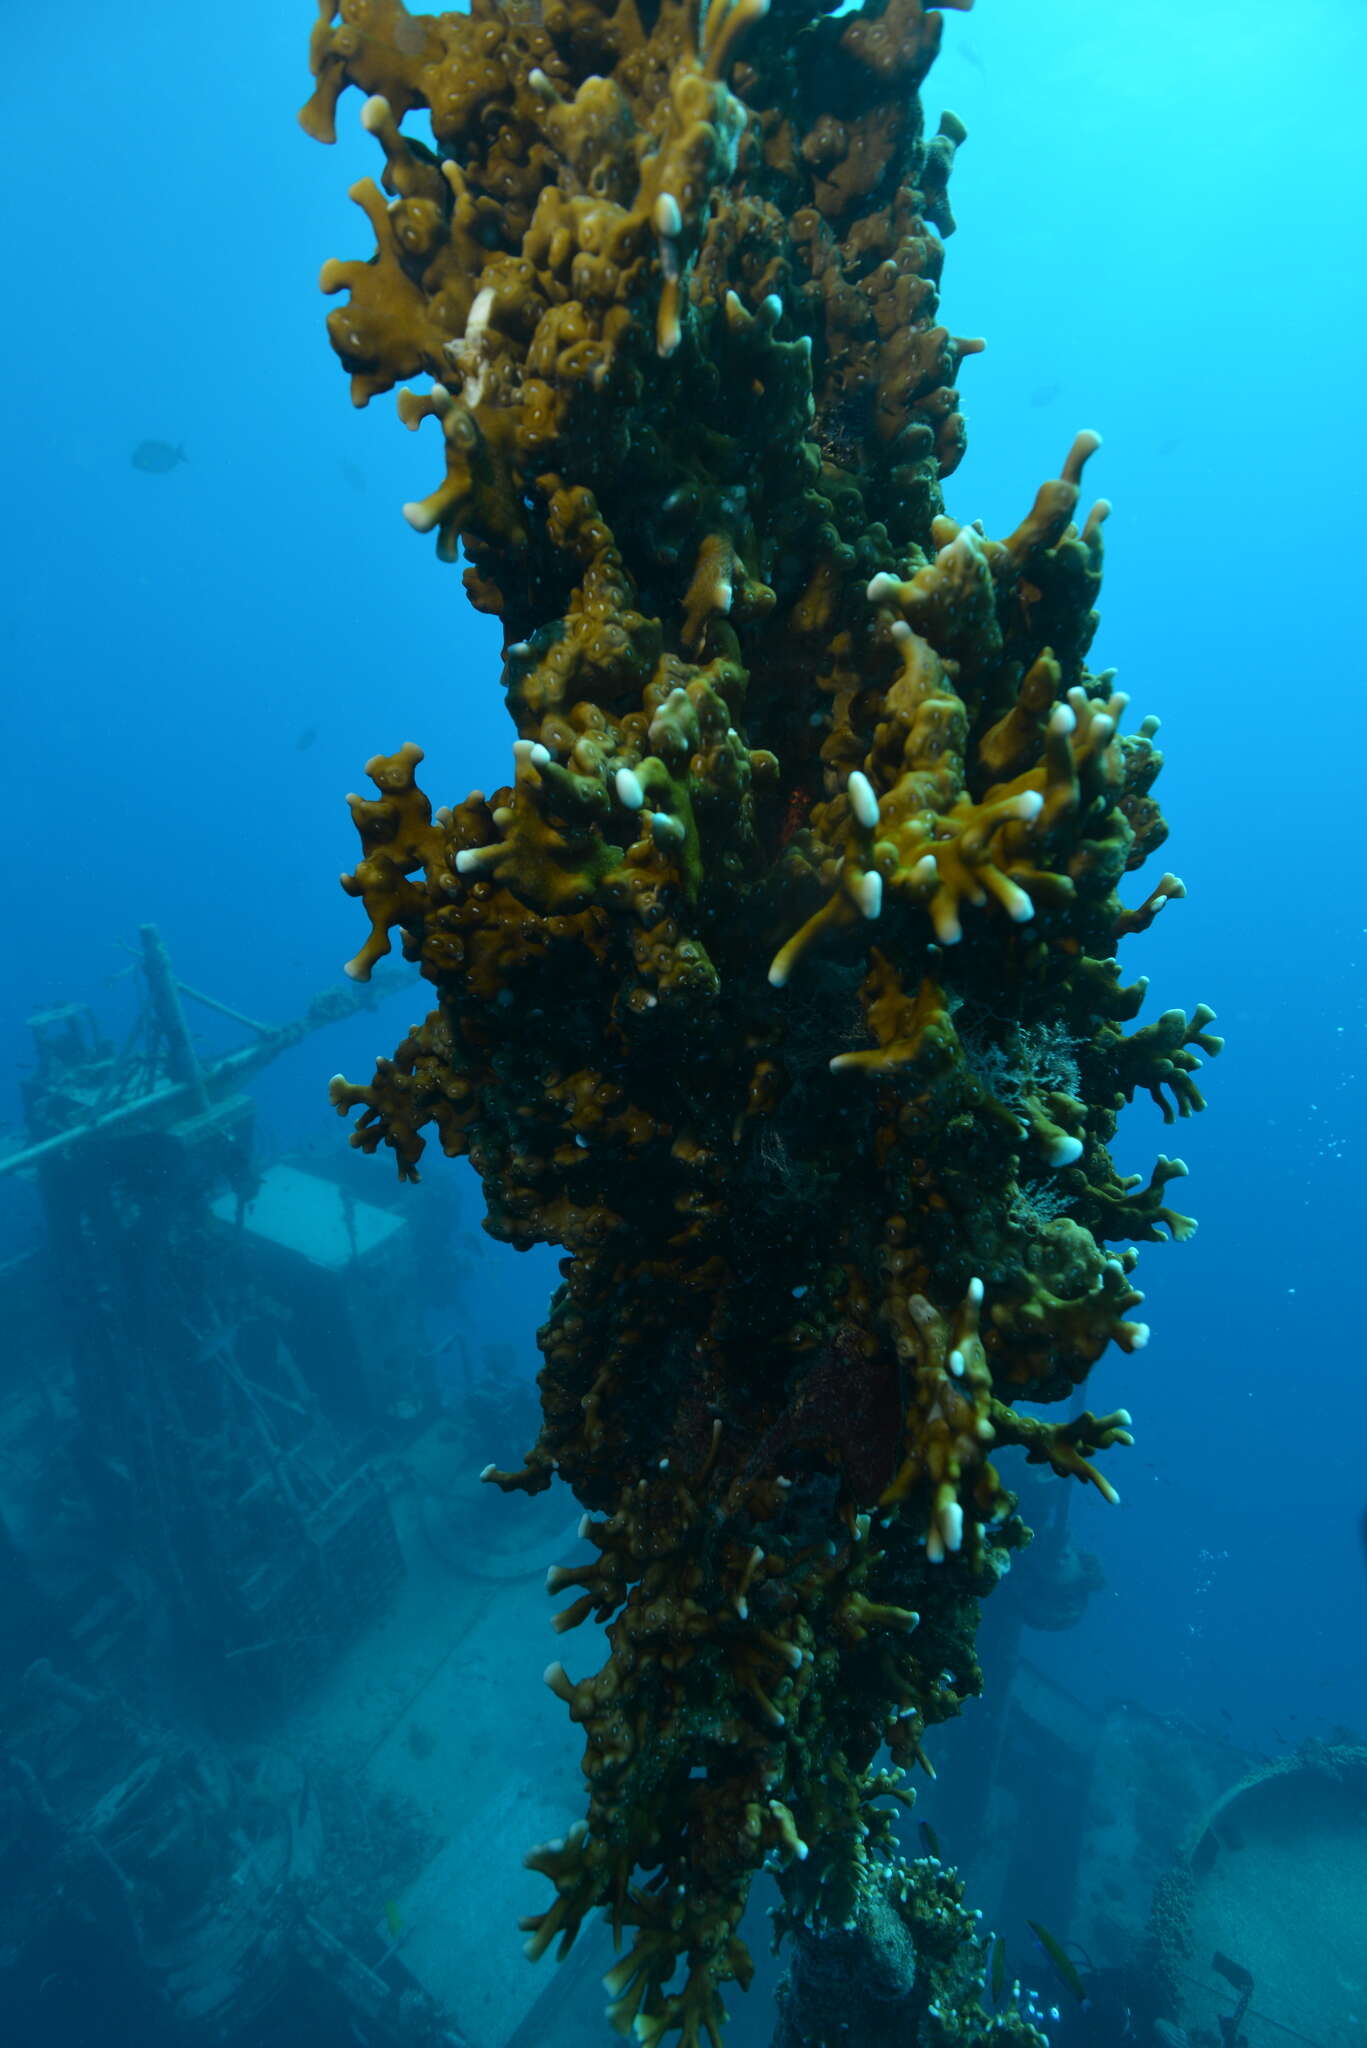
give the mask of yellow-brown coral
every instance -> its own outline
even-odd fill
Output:
[[[1006,540],[946,518],[939,489],[964,447],[953,376],[974,348],[937,323],[937,290],[957,119],[926,137],[916,91],[939,45],[941,15],[909,0],[830,17],[822,2],[477,1],[469,15],[410,16],[397,0],[322,0],[306,126],[326,140],[341,92],[360,86],[384,181],[354,188],[378,244],[370,262],[326,265],[331,335],[359,403],[421,373],[431,389],[401,395],[404,421],[440,443],[443,477],[405,510],[504,627],[503,680],[516,734],[510,783],[433,815],[416,784],[417,748],[369,764],[379,797],[352,801],[364,856],[348,880],[373,928],[352,970],[363,975],[399,927],[438,1004],[368,1085],[333,1084],[356,1141],[415,1177],[427,1127],[481,1174],[494,1236],[567,1251],[541,1340],[543,1429],[521,1468],[487,1472],[505,1491],[567,1481],[584,1505],[585,1557],[551,1574],[573,1597],[555,1625],[605,1624],[611,1653],[596,1675],[546,1674],[585,1735],[588,1823],[529,1858],[556,1895],[527,1925],[535,1954],[603,1906],[632,1945],[609,1979],[613,2021],[641,2041],[720,2042],[723,1986],[750,1973],[737,1928],[755,1870],[775,1867],[792,1918],[847,1925],[879,1887],[913,1929],[931,1893],[898,1857],[887,1808],[926,1733],[976,1687],[975,1612],[1021,1532],[994,1459],[1012,1450],[1111,1493],[1096,1456],[1130,1439],[1124,1413],[1044,1424],[1015,1405],[1066,1400],[1108,1344],[1139,1349],[1134,1241],[1191,1232],[1161,1194],[1183,1163],[1161,1159],[1148,1185],[1116,1175],[1108,1150],[1120,1108],[1144,1091],[1171,1117],[1202,1106],[1192,1072],[1217,1046],[1203,1009],[1127,1033],[1144,989],[1122,983],[1115,948],[1182,888],[1170,875],[1135,909],[1118,887],[1163,842],[1153,721],[1122,734],[1126,698],[1088,668],[1106,505],[1076,516],[1096,435],[1082,432]],[[973,1998],[940,1948],[924,1980],[971,2036]],[[435,148],[401,129],[424,108]]]

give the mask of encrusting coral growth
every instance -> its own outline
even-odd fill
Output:
[[[914,2015],[924,2041],[1036,2039],[1024,2015],[984,2010],[981,1945],[946,1873],[901,1858],[889,1814],[930,1728],[977,1688],[975,1606],[1025,1536],[994,1460],[1012,1447],[1115,1498],[1097,1455],[1129,1440],[1126,1412],[1046,1423],[1016,1405],[1065,1402],[1107,1346],[1142,1347],[1135,1244],[1193,1228],[1165,1199],[1179,1159],[1124,1179],[1107,1153],[1121,1107],[1142,1090],[1171,1118],[1203,1106],[1192,1074],[1217,1046],[1204,1008],[1132,1030],[1145,984],[1123,982],[1115,949],[1183,890],[1169,874],[1132,910],[1117,889],[1163,843],[1154,720],[1122,734],[1126,698],[1088,667],[1106,504],[1077,516],[1094,434],[1081,433],[1016,530],[1000,541],[944,515],[940,487],[965,447],[953,380],[969,352],[936,318],[957,119],[925,135],[918,96],[943,24],[920,0],[874,0],[842,16],[814,0],[476,0],[470,15],[410,16],[398,0],[321,0],[305,128],[329,140],[338,96],[356,84],[386,168],[352,188],[378,242],[372,259],[326,265],[330,334],[360,405],[406,379],[401,418],[440,431],[445,477],[405,513],[504,628],[503,683],[517,734],[511,784],[433,813],[416,783],[417,745],[368,764],[378,795],[350,800],[364,855],[345,883],[372,921],[351,972],[364,978],[398,929],[439,1002],[365,1087],[336,1080],[333,1101],[415,1178],[426,1127],[481,1175],[494,1237],[567,1252],[541,1337],[544,1426],[523,1467],[484,1475],[504,1490],[573,1487],[587,1556],[550,1574],[571,1599],[554,1624],[606,1623],[610,1655],[595,1676],[545,1675],[585,1733],[588,1820],[528,1858],[555,1896],[527,1925],[534,1956],[603,1906],[630,1945],[609,1978],[612,2019],[642,2042],[720,2043],[723,1986],[751,1974],[738,1926],[755,1871],[774,1868],[791,1924],[847,1927],[890,1899],[918,1943]],[[435,146],[400,130],[422,108]]]

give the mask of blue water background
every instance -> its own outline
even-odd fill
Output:
[[[1157,1150],[1181,1152],[1194,1174],[1173,1193],[1202,1218],[1192,1244],[1144,1251],[1152,1347],[1102,1362],[1085,1398],[1134,1410],[1138,1446],[1109,1459],[1124,1505],[1076,1499],[1074,1533],[1103,1553],[1109,1585],[1078,1632],[1031,1645],[1086,1700],[1125,1695],[1271,1752],[1340,1721],[1367,1724],[1367,1578],[1358,1527],[1364,1501],[1362,764],[1367,757],[1363,643],[1364,13],[1357,0],[1218,0],[1176,10],[1137,0],[985,0],[971,16],[952,14],[926,99],[969,123],[951,189],[960,225],[946,262],[945,318],[990,346],[963,368],[971,454],[947,490],[951,511],[1008,530],[1084,424],[1106,436],[1086,482],[1115,502],[1096,666],[1117,665],[1135,718],[1158,713],[1170,759],[1159,787],[1173,835],[1130,901],[1170,864],[1192,892],[1122,956],[1154,981],[1147,1012],[1209,1000],[1229,1035],[1205,1119],[1166,1130],[1146,1099],[1124,1118],[1120,1161],[1146,1176]],[[287,1019],[336,976],[364,929],[334,878],[355,856],[344,797],[371,753],[420,740],[438,801],[507,779],[510,735],[497,688],[497,634],[398,513],[441,474],[434,428],[406,435],[388,398],[355,413],[324,334],[318,265],[372,248],[346,185],[380,166],[348,94],[338,148],[322,151],[295,126],[311,7],[258,0],[222,8],[77,2],[17,12],[6,33],[3,352],[6,923],[0,1050],[9,1119],[32,1008],[79,998],[114,1024],[130,1000],[119,943],[155,920],[183,977],[266,1019]],[[271,1143],[343,1145],[323,1084],[337,1066],[361,1078],[425,1005],[418,991],[283,1058],[256,1086]],[[478,1269],[477,1336],[514,1340],[524,1369],[554,1262],[489,1246]],[[139,473],[128,456],[148,436],[186,445],[188,463],[163,476]],[[11,1188],[0,1211],[11,1244],[36,1226]],[[471,1228],[479,1208],[467,1167],[433,1168],[458,1177]]]

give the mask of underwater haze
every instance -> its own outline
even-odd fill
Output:
[[[1237,1787],[1326,1775],[1367,1814],[1367,1462],[1362,1403],[1367,921],[1360,884],[1367,698],[1362,629],[1367,17],[1359,0],[1216,0],[1177,10],[1134,0],[982,0],[950,13],[921,99],[962,119],[940,305],[952,333],[986,338],[957,372],[968,454],[944,487],[953,517],[1008,534],[1084,428],[1101,434],[1086,485],[1112,502],[1093,663],[1130,696],[1125,728],[1160,719],[1167,841],[1132,905],[1168,867],[1186,884],[1124,961],[1152,982],[1145,1017],[1208,1003],[1226,1045],[1198,1076],[1209,1110],[1167,1126],[1141,1087],[1114,1146],[1120,1172],[1147,1176],[1160,1149],[1191,1168],[1170,1193],[1201,1227],[1187,1243],[1143,1247],[1145,1349],[1108,1349],[1065,1410],[1130,1411],[1134,1442],[1104,1455],[1120,1504],[1066,1480],[1068,1562],[1088,1594],[1064,1620],[993,1626],[1031,1552],[984,1606],[984,1695],[926,1743],[940,1773],[905,1824],[906,1853],[954,1865],[1007,1944],[998,2015],[1019,2007],[1053,2043],[1316,2043],[1367,2041],[1367,1921],[1367,1827],[1352,1854],[1316,1835],[1319,1881],[1341,1901],[1318,1926],[1309,1862],[1287,1881],[1288,1943],[1325,1995],[1276,2005],[1266,1936],[1238,1956],[1191,1937],[1208,2004],[1150,2017],[1133,1994],[1152,1884],[1136,1902],[1124,1788],[1103,1801],[1093,1771],[1151,1768],[1172,1797],[1171,1857],[1216,1858],[1235,1893],[1318,1823],[1316,1800],[1273,1814]],[[332,151],[300,130],[312,12],[305,0],[245,0],[233,9],[82,0],[16,12],[6,42],[5,588],[0,614],[9,768],[11,937],[0,1003],[0,1148],[21,1149],[119,1093],[34,1098],[34,1017],[81,1005],[129,1059],[156,988],[149,925],[187,996],[194,1059],[209,1063],[341,989],[367,920],[336,880],[359,856],[346,805],[370,758],[418,742],[434,802],[512,779],[499,630],[400,512],[440,480],[438,429],[402,432],[391,395],[355,409],[326,332],[320,266],[370,254],[372,234],[346,187],[381,170],[356,91],[342,96]],[[209,1801],[257,1885],[271,1772],[312,1772],[322,1813],[309,1956],[276,2007],[160,2003],[113,1960],[160,1938],[117,1873],[82,1892],[83,1963],[67,1970],[54,1874],[27,1827],[60,1828],[89,1727],[74,1696],[107,1697],[91,1633],[62,1661],[89,1553],[82,1490],[81,1459],[34,1476],[80,1408],[63,1316],[115,1374],[158,1363],[92,1335],[138,1259],[137,1312],[200,1289],[217,1253],[107,1234],[97,1266],[53,1242],[108,1164],[69,1147],[59,1168],[0,1177],[10,1355],[0,1366],[0,1560],[38,1588],[0,1677],[0,1839],[0,2045],[203,2042],[577,2048],[610,2037],[594,1968],[545,1960],[526,1991],[515,1917],[545,1908],[521,1854],[577,1812],[579,1737],[538,1677],[552,1656],[586,1670],[590,1644],[553,1638],[541,1587],[580,1511],[485,1488],[459,1522],[457,1591],[396,1563],[354,1639],[290,1693],[206,1717],[189,1653],[144,1561],[107,1595],[143,1612],[137,1668],[167,1673],[127,1710],[156,1731],[107,1782],[140,1801],[175,1733],[179,1789],[213,1779],[198,1729],[256,1789],[241,1817],[226,1790]],[[359,1158],[327,1097],[332,1073],[364,1082],[433,999],[396,947],[376,1002],[305,1033],[247,1076],[255,1170],[279,1167],[283,1203],[339,1202],[334,1274],[383,1271],[389,1232],[408,1261],[374,1322],[428,1377],[376,1424],[362,1383],[326,1454],[358,1459],[399,1534],[426,1515],[431,1427],[449,1429],[464,1472],[516,1467],[533,1435],[537,1341],[560,1255],[486,1237],[479,1180],[431,1134],[419,1184],[400,1184],[390,1152]],[[306,1367],[276,1384],[274,1344],[186,1314],[198,1366],[261,1387],[261,1464],[330,1398]],[[729,2048],[817,2048],[816,2023],[775,2036],[775,1964],[764,1957],[754,1991],[727,1990]],[[328,1944],[413,1983],[368,2009]],[[243,1955],[291,1894],[283,1863],[240,1932]],[[457,1611],[469,1632],[462,1683],[426,1616]],[[487,1888],[461,1806],[491,1813]],[[855,2020],[849,2048],[929,2041]],[[445,1965],[458,1921],[488,1962]],[[989,1779],[1001,1790],[966,1814],[954,1785]],[[244,1484],[228,1516],[247,1544],[255,1511]],[[92,1754],[82,1782],[93,1809],[111,1794]],[[65,1713],[62,1756],[32,1746]],[[221,1426],[189,1402],[187,1436]],[[68,1847],[68,1891],[90,1874]]]

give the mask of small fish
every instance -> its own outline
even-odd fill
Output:
[[[1233,1716],[1230,1710],[1225,1707],[1221,1707],[1219,1711],[1222,1717],[1227,1721],[1232,1722]]]
[[[942,1860],[940,1843],[935,1830],[925,1820],[918,1823],[919,1836],[926,1853],[938,1861]]]
[[[296,750],[304,751],[310,748],[317,740],[320,730],[315,726],[311,726],[304,729],[298,736],[295,743]]]
[[[1087,2001],[1086,1989],[1076,1966],[1056,1938],[1042,1924],[1027,1920],[1028,1926],[1067,1989],[1084,2005]]]
[[[131,465],[142,472],[150,474],[164,474],[189,460],[183,444],[173,445],[161,440],[147,439],[137,444],[130,456]]]
[[[339,465],[342,476],[355,491],[362,492],[367,488],[365,474],[357,464],[347,459],[342,459]]]
[[[384,1916],[391,1939],[397,1939],[402,1931],[403,1924],[397,1901],[390,1899],[385,1902]]]
[[[990,1987],[992,2000],[995,2006],[1000,2004],[1006,1977],[1006,1951],[1004,1939],[1000,1934],[995,1937],[991,1950],[990,1965]]]
[[[1059,382],[1047,382],[1038,386],[1031,392],[1029,401],[1032,407],[1041,408],[1053,403],[1061,394],[1062,386]]]

